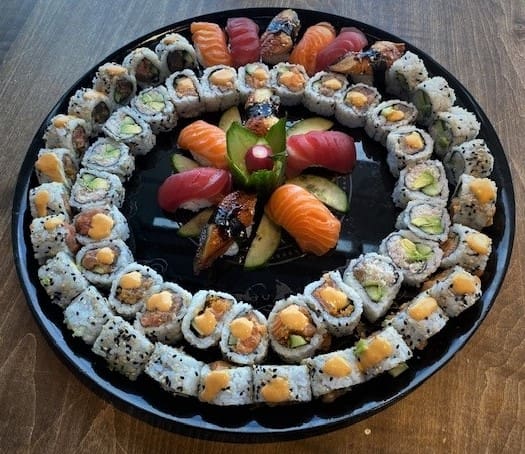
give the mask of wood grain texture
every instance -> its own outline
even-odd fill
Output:
[[[15,17],[8,23],[3,15],[0,24],[12,28],[0,34],[1,45],[0,64],[0,246],[2,282],[0,296],[0,452],[127,453],[158,452],[210,453],[249,452],[253,454],[269,452],[373,452],[377,453],[462,452],[516,453],[525,451],[525,345],[522,338],[525,331],[525,163],[523,148],[525,91],[525,7],[522,0],[442,1],[425,2],[366,0],[252,1],[224,0],[90,1],[46,0],[22,3],[9,0],[2,2],[2,9]],[[207,441],[167,432],[117,409],[87,387],[56,355],[39,330],[29,310],[17,280],[12,257],[10,237],[10,209],[18,171],[35,131],[60,96],[89,68],[116,49],[147,32],[182,19],[219,10],[254,6],[298,7],[344,15],[394,33],[433,56],[465,85],[482,107],[498,133],[510,163],[516,195],[517,230],[512,261],[504,284],[491,313],[471,340],[447,366],[403,400],[376,415],[352,426],[303,440],[249,446]]]

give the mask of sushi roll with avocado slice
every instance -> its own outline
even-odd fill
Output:
[[[303,101],[303,105],[310,111],[323,116],[329,116],[334,115],[337,101],[347,89],[348,83],[347,79],[344,75],[325,71],[321,71],[309,79],[306,85]]]
[[[221,406],[228,406],[247,405],[253,403],[253,377],[252,368],[248,366],[235,366],[223,361],[214,361],[216,362],[204,365],[200,372],[200,383],[198,397],[200,401],[211,404]]]
[[[162,74],[165,79],[173,73],[186,69],[190,69],[194,70],[198,68],[197,58],[195,49],[193,47],[185,37],[178,33],[169,33],[161,39],[154,49],[160,61]]]
[[[110,62],[99,67],[93,80],[93,86],[94,90],[101,92],[107,95],[112,105],[112,109],[122,106],[127,105],[135,94],[137,90],[137,82],[135,77],[126,67],[116,63]]]
[[[265,403],[269,405],[273,405],[286,404],[292,402],[308,402],[312,400],[311,383],[308,367],[304,364],[298,365],[266,365],[255,365],[253,368],[253,379],[254,403]]]
[[[381,102],[381,95],[377,88],[361,83],[351,85],[347,90],[338,92],[335,107],[335,117],[339,123],[351,128],[364,127],[368,112],[375,107]]]
[[[458,183],[462,174],[470,175],[474,177],[481,178],[490,177],[494,166],[494,158],[490,150],[483,139],[474,139],[456,146],[446,155],[443,161],[449,182],[454,185]]]
[[[82,169],[79,173],[71,191],[70,200],[70,205],[79,210],[107,204],[113,204],[119,208],[121,207],[124,199],[124,189],[120,180],[117,176],[107,172]]]
[[[189,69],[185,69],[174,73],[167,79],[165,84],[167,88],[168,93],[177,113],[178,117],[183,118],[191,118],[199,116],[205,109],[204,103],[202,97],[201,83],[193,71]]]
[[[449,86],[447,80],[440,76],[436,76],[427,79],[416,86],[411,100],[418,110],[417,119],[417,123],[424,126],[429,126],[438,112],[448,111],[454,105],[456,98],[454,90]]]
[[[418,236],[424,239],[440,242],[440,243],[446,240],[448,236],[448,231],[451,223],[449,215],[444,201],[423,201],[415,200],[409,202],[406,207],[399,215],[396,221],[395,229],[408,229]]]
[[[52,118],[43,137],[45,144],[45,148],[49,149],[56,148],[62,148],[69,149],[74,154],[76,159],[80,159],[89,145],[89,138],[91,134],[91,127],[84,119],[69,115],[59,114]]]
[[[52,183],[45,183],[33,188],[29,192],[29,201],[30,211],[32,218],[43,217],[51,215],[62,215],[66,221],[69,221],[71,217],[71,208],[69,204],[69,193],[65,185],[61,183],[50,182]]]
[[[50,215],[33,219],[29,227],[30,233],[30,239],[33,249],[35,259],[41,264],[58,253],[63,252],[72,256],[78,251],[79,245],[76,240],[74,227],[67,221],[64,215],[61,214],[57,215]]]
[[[410,51],[406,51],[399,59],[395,60],[391,66],[385,73],[386,92],[405,100],[410,100],[414,91],[416,86],[425,81],[428,77],[428,72],[422,59],[418,56]]]
[[[202,98],[204,102],[205,110],[209,112],[223,111],[239,103],[240,97],[238,87],[237,73],[235,68],[224,65],[215,65],[205,69],[201,78],[201,90]]]
[[[103,125],[109,117],[113,109],[114,104],[110,100],[107,95],[103,92],[88,88],[80,88],[70,99],[68,107],[68,114],[84,119],[90,126],[93,135],[98,134],[101,130]]]
[[[149,124],[154,134],[169,131],[175,127],[177,123],[177,116],[175,108],[170,98],[166,87],[162,86],[147,88],[138,93],[131,101],[131,107],[135,109],[141,118]]]
[[[374,140],[379,142],[385,146],[388,133],[399,127],[414,124],[417,116],[417,109],[413,104],[402,100],[394,99],[392,100],[384,101],[379,104],[368,112],[364,128],[367,135]]]
[[[249,63],[238,68],[238,85],[241,101],[246,102],[249,94],[253,91],[257,89],[270,87],[270,70],[266,64],[259,62],[255,62],[253,63]]]
[[[130,178],[135,168],[135,158],[130,152],[129,148],[126,144],[119,142],[107,137],[100,137],[87,149],[82,160],[82,166],[88,170],[103,171],[116,175],[123,182]]]
[[[280,98],[283,106],[294,106],[302,103],[303,101],[305,90],[309,77],[302,65],[281,62],[274,66],[270,71],[270,84]]]
[[[129,73],[135,76],[137,84],[140,88],[145,88],[159,85],[164,80],[161,68],[161,63],[157,54],[147,47],[139,47],[132,50],[124,59],[122,65],[123,66],[128,69]]]
[[[76,233],[76,239],[81,245],[85,245],[96,242],[117,239],[124,241],[128,239],[129,235],[129,227],[126,219],[117,207],[113,205],[101,205],[96,207],[83,209],[73,218],[73,223]]]

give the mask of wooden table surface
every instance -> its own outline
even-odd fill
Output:
[[[525,5],[522,0],[440,1],[320,0],[280,2],[220,0],[139,1],[8,0],[3,2],[0,14],[0,224],[1,239],[0,334],[0,452],[63,452],[88,453],[193,452],[226,453],[234,449],[244,452],[393,452],[516,453],[525,451],[525,344],[522,340],[525,327],[525,282],[523,269],[525,261],[525,196],[524,136],[525,98]],[[325,434],[299,440],[251,445],[206,441],[158,429],[118,409],[83,384],[53,351],[33,318],[20,287],[13,262],[10,236],[11,204],[18,171],[31,140],[41,122],[62,94],[89,68],[121,46],[146,33],[173,22],[201,14],[239,7],[286,6],[324,11],[354,18],[400,36],[435,58],[464,84],[483,108],[498,133],[510,164],[516,196],[517,229],[511,264],[496,303],[479,330],[450,363],[410,395],[384,411],[354,425]]]

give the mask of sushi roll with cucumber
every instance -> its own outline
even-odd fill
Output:
[[[167,88],[168,93],[177,113],[178,117],[183,118],[191,118],[199,116],[205,109],[201,91],[201,85],[199,80],[193,71],[189,69],[185,69],[174,73],[167,79],[165,84]]]
[[[448,111],[454,105],[456,98],[454,90],[449,86],[447,80],[440,76],[436,76],[427,79],[416,86],[411,100],[418,110],[417,119],[417,123],[424,126],[429,126],[436,116],[438,112]]]
[[[447,239],[451,221],[444,201],[424,201],[415,200],[408,202],[406,207],[399,215],[396,221],[395,229],[408,229],[418,236],[424,239],[440,242],[441,243]]]
[[[155,52],[160,60],[162,76],[166,78],[173,73],[186,69],[190,69],[194,70],[198,68],[198,63],[195,49],[193,47],[185,37],[178,33],[169,33],[161,39],[155,48]]]
[[[48,259],[62,252],[72,256],[78,251],[79,245],[76,240],[74,227],[67,221],[64,215],[60,214],[58,215],[50,215],[33,219],[29,227],[30,233],[30,239],[33,249],[34,256],[38,263],[42,264]]]
[[[308,367],[303,364],[299,365],[255,365],[253,368],[253,379],[254,403],[265,403],[271,405],[283,404],[293,402],[308,402],[312,400],[311,383]]]
[[[483,139],[474,139],[456,146],[446,155],[443,161],[449,182],[454,185],[458,183],[462,174],[470,175],[474,177],[481,178],[490,177],[494,166],[494,158],[490,150]]]
[[[97,91],[101,92],[107,95],[114,108],[121,106],[127,105],[135,94],[137,90],[137,82],[135,77],[126,67],[116,63],[110,62],[99,67],[93,80],[93,88]]]
[[[163,76],[161,68],[161,63],[156,53],[147,47],[137,47],[127,54],[123,61],[122,66],[128,69],[129,73],[135,76],[137,84],[140,88],[145,88],[159,85],[163,80]]]
[[[251,92],[257,89],[270,87],[270,70],[266,64],[259,62],[252,62],[238,68],[238,85],[241,101],[245,102]]]
[[[80,88],[70,99],[68,107],[68,114],[84,119],[90,126],[93,135],[99,134],[102,127],[109,117],[113,109],[114,104],[110,100],[107,95],[103,92],[88,88]]]
[[[147,88],[138,93],[131,101],[131,107],[135,109],[143,120],[149,124],[154,134],[171,130],[177,125],[177,116],[175,107],[170,98],[166,87],[162,86]]]
[[[49,149],[56,148],[65,148],[71,150],[78,160],[89,146],[89,138],[91,134],[91,130],[90,126],[84,119],[69,115],[60,114],[53,117],[50,122],[43,137],[45,144],[45,148]]]
[[[120,180],[117,176],[107,172],[82,169],[79,173],[71,191],[70,198],[70,205],[74,208],[81,210],[107,204],[108,205],[112,204],[120,208],[124,200],[124,189]]]
[[[245,405],[253,403],[253,377],[252,368],[248,366],[234,366],[222,361],[217,361],[206,365],[200,370],[200,383],[198,397],[200,401],[211,404],[221,406],[230,406]]]
[[[107,137],[100,137],[87,149],[82,159],[82,166],[88,170],[103,171],[116,175],[123,182],[129,179],[135,169],[135,158],[130,152],[129,148],[126,144],[119,142]]]
[[[310,111],[323,116],[330,116],[335,114],[337,100],[341,97],[348,87],[348,81],[344,75],[326,71],[322,71],[317,73],[308,80],[305,89],[303,101],[303,105]]]
[[[79,161],[75,153],[66,148],[61,148],[45,149],[39,149],[38,157],[35,163],[35,170],[39,183],[44,183],[55,182],[64,184],[66,187],[71,188],[77,176]]]
[[[338,98],[335,105],[335,117],[339,123],[351,128],[364,127],[368,112],[375,107],[381,102],[381,95],[377,88],[361,83],[351,85],[348,89],[337,93]]]
[[[351,260],[343,275],[343,281],[360,295],[363,303],[363,309],[364,315],[370,322],[374,323],[386,313],[394,301],[401,287],[403,280],[403,273],[388,256],[378,254],[374,252],[370,252],[359,257]]]
[[[177,284],[170,282],[165,282],[152,288],[146,301],[143,309],[137,314],[134,326],[153,341],[169,344],[173,344],[182,338],[181,326],[183,318],[192,299],[192,295]]]
[[[30,189],[29,194],[29,201],[30,211],[32,218],[61,215],[64,216],[65,221],[69,221],[71,217],[71,208],[69,204],[69,192],[65,186],[61,183],[50,182],[52,183],[45,183]]]
[[[302,103],[303,101],[305,90],[309,78],[303,66],[301,65],[286,63],[279,63],[270,70],[270,84],[280,98],[283,106],[294,106]]]
[[[385,73],[386,92],[405,100],[410,100],[417,85],[425,81],[428,77],[428,72],[422,59],[418,56],[410,51],[406,51],[399,59],[395,60],[391,66]]]
[[[215,65],[205,69],[201,78],[201,92],[206,112],[223,111],[239,103],[240,97],[238,87],[237,73],[235,68],[224,65]]]
[[[113,205],[102,205],[91,208],[87,208],[79,212],[73,219],[73,225],[75,229],[77,241],[82,245],[90,244],[95,242],[118,239],[124,241],[128,239],[129,235],[129,227],[126,219],[117,207]]]
[[[440,265],[443,253],[437,242],[423,239],[417,236],[409,230],[401,230],[389,234],[381,243],[379,247],[379,253],[390,257],[394,264],[400,269],[403,274],[404,278],[403,282],[410,286],[418,286],[432,275],[437,270]]]
[[[389,132],[396,128],[414,124],[417,116],[417,109],[413,104],[402,100],[395,99],[384,101],[379,104],[368,112],[364,128],[367,135],[374,140],[379,142],[383,145],[386,145],[386,139]]]
[[[317,313],[321,315],[328,331],[333,335],[339,337],[348,335],[352,333],[359,322],[363,311],[363,304],[360,295],[353,289],[344,283],[339,271],[332,271],[324,274],[320,280],[311,283],[306,286],[304,290],[304,294],[311,306]]]

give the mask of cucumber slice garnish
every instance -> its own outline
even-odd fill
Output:
[[[311,193],[322,202],[329,207],[343,213],[349,212],[349,198],[345,191],[336,184],[326,178],[315,175],[302,174],[289,180],[286,182],[302,187]]]

